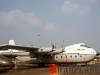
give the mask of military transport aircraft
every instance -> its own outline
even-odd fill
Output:
[[[15,55],[18,60],[31,63],[36,64],[38,64],[38,66],[44,66],[45,64],[49,64],[54,63],[59,64],[64,63],[62,64],[77,63],[86,63],[92,60],[96,57],[97,53],[94,49],[90,47],[83,43],[74,44],[69,46],[60,48],[61,49],[56,49],[54,45],[51,46],[53,47],[46,47],[48,48],[44,47],[28,46],[15,45],[14,40],[10,40],[9,43],[10,44],[1,45],[0,48],[1,51],[0,52],[1,55],[7,55],[7,54],[12,56]]]

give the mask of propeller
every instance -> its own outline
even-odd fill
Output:
[[[62,48],[62,52],[65,52],[65,48],[62,44],[61,46],[62,46],[61,50]]]
[[[50,53],[52,57],[53,53],[56,49],[56,43],[55,45],[52,43],[51,42],[52,50]]]
[[[51,42],[52,48],[52,52],[56,50],[56,43],[55,45],[52,43]]]
[[[97,56],[99,56],[100,54],[98,51],[96,55]]]

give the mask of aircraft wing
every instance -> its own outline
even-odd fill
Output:
[[[39,48],[40,47],[28,46],[24,46],[12,45],[1,45],[0,47],[0,51],[1,50],[14,49],[19,50],[23,50],[33,52],[37,52]]]
[[[49,47],[45,48],[47,47],[41,47],[41,48],[34,46],[26,46],[12,45],[0,45],[0,50],[6,50],[10,49],[21,50],[28,51],[34,53],[41,53],[45,54],[43,53],[50,54],[53,52],[53,54],[57,54],[62,52],[62,50],[60,49],[53,51],[52,48],[47,48]]]

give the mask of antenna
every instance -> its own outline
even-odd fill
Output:
[[[64,41],[65,40],[62,41],[63,45],[61,45],[62,49],[62,52],[65,52]]]

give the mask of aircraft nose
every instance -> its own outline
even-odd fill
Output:
[[[12,68],[14,64],[13,63],[11,60],[3,56],[0,56],[0,71],[3,70],[8,70]]]
[[[13,62],[9,59],[3,56],[0,56],[0,66],[4,66],[2,65],[7,66],[13,66]]]

